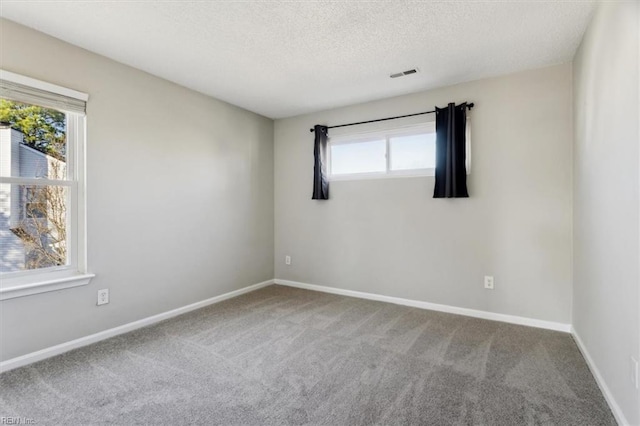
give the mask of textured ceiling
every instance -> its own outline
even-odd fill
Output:
[[[418,91],[481,78],[570,61],[579,43],[595,5],[592,1],[445,1],[438,2],[378,1],[114,1],[59,1],[0,0],[0,15],[89,50],[271,118],[279,118]],[[391,80],[388,74],[419,67],[420,73]]]

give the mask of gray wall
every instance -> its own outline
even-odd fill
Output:
[[[611,2],[600,6],[574,59],[574,270],[573,325],[611,392],[631,424],[640,424],[640,397],[631,380],[630,355],[640,360],[639,251],[639,119],[638,54],[640,33],[638,28],[639,4]]]
[[[4,360],[179,307],[273,278],[273,124],[271,120],[181,87],[5,20],[0,20],[0,37],[2,44],[0,68],[89,93],[87,152],[88,188],[88,259],[90,270],[98,276],[88,286],[8,300],[0,303],[0,359]],[[110,288],[111,304],[96,307],[96,289]]]
[[[571,64],[556,66],[312,114],[279,120],[275,124],[275,251],[276,277],[282,279],[559,322],[569,324],[571,315],[571,258],[572,204],[571,174],[572,142],[571,111]],[[472,163],[469,185],[471,198],[450,200],[432,199],[434,177],[422,177],[332,182],[329,201],[312,201],[313,136],[308,129],[315,124],[331,125],[429,110],[452,101],[471,101],[477,104],[471,113]],[[495,275],[495,291],[483,289],[483,275]],[[284,265],[284,255],[292,255],[292,265]]]

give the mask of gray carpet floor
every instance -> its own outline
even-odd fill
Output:
[[[152,425],[204,424],[209,425],[371,425],[616,425],[615,421],[572,337],[568,334],[274,285],[161,323],[0,375],[0,416],[32,419],[39,425],[147,424]]]

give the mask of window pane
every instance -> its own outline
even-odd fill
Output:
[[[426,133],[417,135],[394,137],[390,138],[390,147],[391,155],[390,170],[403,170],[435,168],[435,133]]]
[[[377,140],[374,141],[339,144],[331,145],[331,174],[344,174],[361,173],[386,172],[386,140]]]
[[[0,184],[0,253],[0,272],[12,272],[63,265],[67,265],[67,203],[68,187],[43,185],[45,186],[28,185]]]
[[[38,106],[21,103],[0,98],[0,176],[22,177],[56,179],[66,179],[66,156],[67,152],[66,119],[65,114],[59,111]]]

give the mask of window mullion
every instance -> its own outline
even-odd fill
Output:
[[[390,173],[391,156],[390,143],[390,137],[386,135],[385,139],[386,143],[386,155],[385,153],[386,161],[386,174]]]

